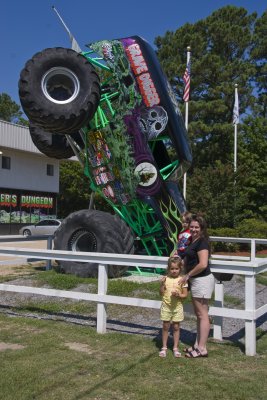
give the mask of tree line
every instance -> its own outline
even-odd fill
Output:
[[[201,212],[205,215],[211,228],[235,228],[246,220],[257,221],[266,221],[266,172],[267,168],[266,111],[267,100],[266,91],[267,81],[266,77],[267,73],[266,59],[267,55],[267,10],[260,17],[255,13],[250,14],[244,7],[227,6],[217,10],[207,17],[192,24],[187,23],[173,32],[168,30],[165,35],[155,38],[156,51],[164,71],[170,82],[184,113],[183,92],[183,76],[186,64],[186,47],[191,46],[191,75],[188,131],[193,154],[193,163],[187,174],[187,189],[186,202],[189,210]],[[88,182],[80,166],[64,160],[60,167],[60,187],[59,204],[61,217],[65,217],[71,211],[88,207],[90,191]],[[5,92],[0,97],[0,119],[25,125],[29,122],[24,119],[20,107]],[[238,126],[237,169],[234,173],[234,128],[232,123],[234,100],[234,84],[238,84],[240,122]],[[98,198],[99,208],[103,209],[107,207],[104,201]]]
[[[187,182],[187,203],[190,210],[202,211],[206,216],[211,227],[234,227],[246,219],[266,219],[266,156],[267,152],[266,129],[266,93],[267,22],[267,11],[258,17],[256,13],[248,14],[247,9],[231,6],[219,9],[206,18],[193,24],[188,23],[173,32],[166,32],[165,36],[155,38],[158,57],[184,111],[183,96],[183,76],[186,64],[186,47],[191,46],[191,79],[189,109],[189,125],[188,129],[193,155],[193,164],[188,173]],[[232,123],[234,100],[234,84],[238,84],[240,121],[238,127],[237,170],[234,174],[234,128]]]

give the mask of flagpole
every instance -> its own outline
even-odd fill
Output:
[[[234,172],[236,172],[237,168],[237,124],[235,124],[234,127]]]
[[[234,227],[236,224],[236,199],[237,195],[236,190],[236,181],[237,161],[237,126],[239,123],[239,109],[238,90],[238,84],[235,84],[235,96],[233,112],[234,135],[234,211],[233,219]]]
[[[189,96],[187,101],[185,101],[185,125],[187,132],[188,130],[188,121],[189,103]],[[185,171],[183,179],[183,194],[185,200],[186,198],[186,191],[187,175]],[[191,49],[189,45],[187,48],[187,64],[186,64],[188,67],[190,60],[190,53]]]
[[[234,117],[234,171],[236,174],[237,166],[237,126],[239,121],[239,117],[238,100],[238,84],[235,84],[235,111],[236,115]]]
[[[82,51],[78,43],[72,34],[57,10],[54,5],[53,7],[52,5],[52,9],[54,10],[58,17],[65,29],[69,36],[69,37],[72,47],[73,50],[79,53],[82,52]]]

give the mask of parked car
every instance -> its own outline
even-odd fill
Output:
[[[24,236],[41,235],[47,234],[48,235],[52,235],[58,229],[61,224],[61,221],[56,219],[44,219],[39,222],[33,225],[24,226],[19,230],[19,234]]]

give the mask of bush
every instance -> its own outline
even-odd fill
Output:
[[[263,239],[267,238],[267,222],[262,220],[257,219],[245,219],[234,228],[225,228],[209,229],[209,235],[212,236],[230,237],[249,238],[259,238]],[[213,252],[224,251],[230,251],[232,252],[240,250],[250,251],[250,244],[244,244],[216,242],[212,242],[211,244]],[[261,250],[267,247],[264,245],[258,245],[256,250]]]
[[[238,251],[240,246],[238,243],[225,242],[221,242],[217,241],[219,242],[211,242],[211,248],[212,252],[234,252]],[[209,229],[209,234],[210,236],[231,237],[239,237],[238,232],[233,228],[219,228],[215,229]]]
[[[256,238],[263,238],[261,239],[267,238],[267,222],[262,220],[254,219],[244,219],[242,222],[237,225],[236,229],[239,237]]]
[[[262,220],[260,220],[253,218],[255,219],[245,219],[240,223],[237,225],[236,229],[238,233],[238,237],[251,238],[257,238],[266,239],[267,237],[267,222]],[[257,250],[259,250],[266,249],[266,245],[257,245]],[[247,247],[244,243],[241,247],[242,250]]]

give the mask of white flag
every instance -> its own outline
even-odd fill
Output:
[[[235,92],[235,100],[233,112],[233,124],[235,125],[239,124],[239,109],[238,92],[236,87]]]
[[[70,39],[71,45],[73,50],[79,53],[82,51],[78,43],[72,34],[67,26],[58,12],[54,6],[52,6],[52,8],[55,12],[59,18],[64,27],[68,34]]]

